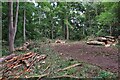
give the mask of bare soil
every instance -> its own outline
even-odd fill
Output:
[[[120,53],[118,53],[118,49],[116,47],[110,46],[112,47],[107,47],[95,45],[88,45],[83,42],[71,42],[73,43],[59,44],[54,44],[52,47],[54,51],[59,53],[59,55],[66,58],[70,58],[75,60],[80,61],[94,65],[100,67],[100,68],[108,71],[117,73],[118,71],[118,56]]]

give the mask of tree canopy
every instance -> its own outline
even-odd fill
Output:
[[[120,31],[119,25],[120,17],[119,19],[118,9],[120,8],[119,3],[120,2],[96,2],[98,3],[92,2],[38,2],[34,3],[30,2],[25,2],[27,3],[20,2],[19,7],[18,23],[17,27],[16,40],[23,40],[24,36],[23,35],[24,10],[26,10],[25,18],[26,18],[25,22],[26,32],[25,30],[26,35],[26,39],[39,39],[42,37],[44,37],[52,39],[61,38],[63,39],[78,40],[84,39],[85,37],[93,35],[96,36],[100,36],[109,35],[118,36]],[[3,38],[1,39],[8,41],[8,16],[7,18],[8,12],[8,3],[6,2],[2,2],[2,20],[3,26],[2,30],[3,32],[2,36]],[[15,10],[16,6],[14,1],[13,7],[14,11],[13,10],[14,14],[16,12]],[[15,15],[12,16],[15,17]]]

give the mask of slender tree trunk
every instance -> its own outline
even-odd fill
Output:
[[[54,24],[52,19],[51,24],[52,24],[51,29],[51,39],[53,39],[53,34],[54,36],[53,31]]]
[[[25,27],[26,21],[26,10],[24,8],[24,22],[23,27],[23,31],[24,43],[26,40],[26,31],[25,33],[26,29]]]
[[[66,38],[65,27],[64,20],[62,20],[62,36],[65,40]]]
[[[66,39],[69,40],[69,32],[68,21],[68,17],[66,17]]]
[[[38,12],[39,24],[40,26],[40,21],[41,15],[40,17],[41,13],[40,15],[40,10],[38,10]]]
[[[112,36],[112,26],[110,24],[110,36]]]
[[[85,30],[83,25],[83,35],[85,35]]]
[[[69,40],[69,31],[68,24],[66,24],[66,39]]]
[[[13,52],[14,50],[14,45],[15,37],[17,29],[18,13],[19,7],[19,2],[17,0],[16,5],[16,12],[14,24],[13,23],[13,2],[14,1],[10,0],[10,2],[8,2],[9,12],[8,17],[9,17],[8,21],[9,19],[9,48],[10,52]]]
[[[14,27],[13,25],[14,29],[13,27],[14,31],[14,39],[15,41],[15,36],[17,31],[17,27],[18,17],[19,5],[19,1],[17,0],[16,5],[16,12],[15,16]]]
[[[65,24],[65,39],[69,40],[69,31],[68,22],[68,18],[65,18],[64,22]]]
[[[91,23],[90,14],[89,12],[88,15],[89,27],[91,27]]]
[[[53,39],[53,27],[52,25],[51,32],[51,39]]]
[[[95,6],[95,11],[96,17],[98,14],[98,9],[96,4]]]
[[[67,33],[66,28],[66,24],[64,24],[64,37],[66,40],[66,35],[67,37],[66,33],[67,35],[66,31]]]

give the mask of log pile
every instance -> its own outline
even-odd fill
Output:
[[[38,53],[28,52],[29,53],[18,55],[13,55],[13,54],[6,57],[0,58],[0,61],[3,63],[1,64],[0,65],[2,65],[0,68],[4,68],[0,70],[3,70],[1,71],[0,72],[2,72],[3,76],[2,74],[3,78],[5,77],[16,76],[17,76],[17,77],[24,74],[26,72],[31,72],[31,68],[32,68],[34,64],[45,59],[46,59],[47,56],[43,54],[44,55],[36,54]]]
[[[15,51],[24,51],[29,50],[28,47],[30,46],[30,42],[25,42],[23,45],[23,46],[16,48],[15,47]]]
[[[104,45],[106,47],[113,46],[111,45],[115,46],[117,43],[117,39],[115,37],[111,36],[105,36],[103,37],[98,37],[94,40],[87,41],[87,44],[90,45]]]
[[[54,42],[56,43],[65,43],[67,42],[59,39]]]

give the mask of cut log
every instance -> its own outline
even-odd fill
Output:
[[[6,60],[12,59],[12,58],[16,56],[16,54],[13,54],[0,58],[0,63],[5,61]]]
[[[23,62],[24,62],[26,67],[29,67],[30,65],[29,61],[27,60],[23,60]]]
[[[107,47],[111,46],[111,44],[106,44],[105,47]]]
[[[92,45],[105,45],[105,47],[108,47],[112,45],[115,46],[117,43],[118,42],[116,38],[112,36],[106,36],[104,37],[98,37],[94,40],[88,41],[87,44]]]
[[[116,40],[116,38],[112,36],[107,36],[103,37],[97,37],[96,40],[99,41],[103,42],[108,41],[115,42]]]
[[[48,56],[44,54],[40,54],[42,55],[32,52],[27,52],[29,53],[17,55],[13,54],[10,55],[5,57],[1,58],[0,59],[1,62],[6,61],[2,64],[4,64],[4,67],[0,66],[1,68],[5,68],[4,72],[3,70],[4,75],[9,77],[11,75],[15,75],[17,75],[16,74],[11,74],[14,73],[17,71],[18,72],[17,76],[18,75],[19,76],[25,73],[26,72],[30,72],[32,68],[33,65],[38,62],[43,60]],[[25,70],[20,70],[21,68]]]
[[[22,45],[28,47],[30,44],[31,43],[27,42]]]
[[[56,40],[55,43],[61,43],[61,41],[60,40]]]
[[[102,42],[108,41],[107,40],[107,38],[103,37],[97,37],[96,40]]]
[[[93,41],[88,41],[87,44],[90,45],[105,45],[105,42]]]
[[[15,51],[21,51],[30,50],[28,48],[30,44],[29,42],[25,42],[23,45],[23,46],[16,48],[15,47]]]
[[[67,41],[60,40],[56,40],[55,43],[65,43]]]
[[[112,36],[105,36],[105,38],[109,38],[114,39],[116,38]]]
[[[116,40],[116,38],[112,36],[106,36],[104,37],[108,39],[107,40],[111,42],[115,42]]]
[[[118,37],[118,40],[120,40],[120,34]]]

